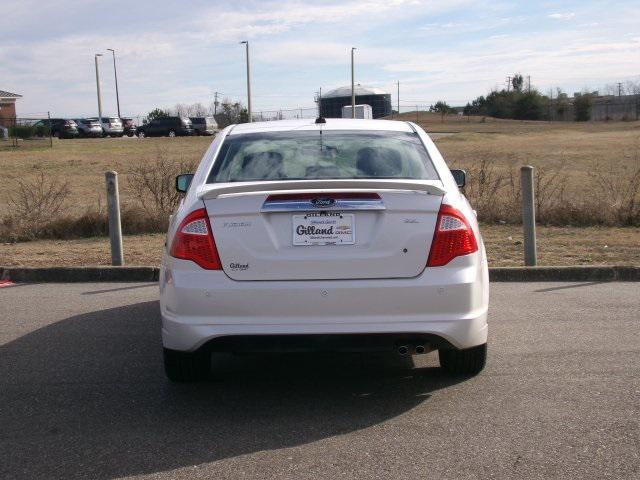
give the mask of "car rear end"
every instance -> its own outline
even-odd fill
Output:
[[[395,122],[330,121],[326,126],[302,123],[295,128],[272,132],[273,126],[225,129],[213,143],[200,166],[186,196],[169,229],[160,280],[164,346],[170,379],[177,359],[193,359],[210,351],[321,350],[331,349],[394,350],[402,354],[423,353],[436,349],[455,352],[484,348],[487,338],[488,273],[483,245],[473,211],[458,190],[438,151],[428,137],[411,125]]]
[[[123,127],[122,123],[120,119],[116,117],[103,117],[102,122],[102,126],[105,135],[115,137],[121,137],[123,134]]]
[[[75,121],[70,119],[65,119],[62,123],[60,130],[60,138],[65,138],[69,139],[78,137],[79,135],[78,127]]]
[[[123,119],[122,120],[123,130],[123,134],[132,137],[137,134],[137,126],[133,119],[129,118],[125,118]]]
[[[184,117],[180,117],[179,122],[175,131],[176,136],[192,136],[196,133],[191,119]]]
[[[79,127],[82,131],[83,136],[91,137],[95,138],[103,136],[103,130],[101,125],[97,118],[89,118],[87,119],[81,119],[78,124]]]

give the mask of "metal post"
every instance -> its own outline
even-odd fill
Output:
[[[52,134],[51,121],[50,111],[48,111],[47,114],[48,121],[48,125],[50,144],[51,149],[53,146]]]
[[[397,81],[397,109],[398,117],[400,114],[400,86],[399,88],[400,83],[401,82]]]
[[[537,262],[536,235],[535,228],[535,204],[534,181],[533,175],[534,171],[534,167],[530,166],[522,166],[521,172],[522,208],[523,222],[524,244],[524,256],[525,266],[535,266]]]
[[[351,52],[351,98],[352,114],[352,118],[354,119],[356,118],[355,109],[355,91],[354,68],[354,51],[357,49],[354,47],[352,47]]]
[[[116,64],[115,50],[113,49],[108,49],[106,50],[112,51],[115,81],[116,96],[117,104],[117,108],[118,118],[121,118],[119,99],[118,82]]]
[[[103,55],[101,54],[95,54],[94,58],[95,60],[96,83],[97,89],[98,111],[98,120],[101,126],[102,124],[102,117],[101,96],[100,85],[99,72],[98,57]]]
[[[251,93],[250,68],[250,64],[249,41],[242,41],[241,44],[245,44],[246,50],[246,66],[247,88],[247,100],[248,122],[251,123],[252,121],[252,116]]]
[[[109,229],[112,265],[116,266],[120,266],[124,265],[120,211],[117,172],[113,171],[105,172],[107,192],[107,201]]]

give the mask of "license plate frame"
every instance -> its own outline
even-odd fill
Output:
[[[355,214],[351,213],[333,212],[309,212],[304,214],[292,215],[292,240],[293,246],[314,246],[337,245],[353,245],[356,243],[355,220]]]

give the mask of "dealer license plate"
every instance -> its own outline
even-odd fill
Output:
[[[355,235],[354,214],[348,214],[336,212],[311,212],[303,215],[293,215],[292,221],[293,231],[293,245],[351,245],[355,243]]]

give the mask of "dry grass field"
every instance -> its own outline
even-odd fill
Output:
[[[436,142],[450,165],[467,169],[472,174],[483,160],[498,173],[506,175],[522,165],[529,164],[547,172],[560,172],[568,193],[582,196],[593,180],[590,176],[596,171],[622,177],[640,168],[640,122],[593,123],[545,122],[498,120],[467,122],[463,119],[449,116],[444,124],[439,122],[440,115],[420,113],[425,119],[421,123],[429,132],[460,131],[458,134],[436,137]],[[121,200],[125,203],[134,201],[140,192],[129,184],[128,175],[136,165],[151,163],[161,155],[173,163],[198,161],[212,140],[207,137],[189,138],[145,138],[55,140],[53,149],[0,151],[0,177],[3,187],[0,191],[0,215],[8,213],[10,196],[16,191],[16,179],[35,180],[42,172],[47,177],[69,182],[71,193],[67,202],[72,210],[78,212],[104,201],[104,171],[115,170],[120,174]],[[411,114],[402,114],[408,120]]]
[[[470,182],[466,193],[484,221],[489,253],[494,265],[520,265],[519,226],[509,224],[519,221],[518,167],[525,164],[534,165],[538,172],[538,205],[541,223],[551,226],[539,229],[541,264],[639,263],[640,237],[637,220],[640,209],[640,122],[582,123],[528,122],[475,118],[446,117],[443,124],[440,116],[421,112],[418,120],[428,132],[457,132],[451,135],[434,135],[435,141],[450,165],[468,169]],[[37,183],[39,178],[69,184],[63,211],[69,217],[78,216],[90,210],[103,212],[105,202],[104,171],[115,170],[120,174],[121,201],[124,207],[138,205],[146,192],[131,181],[139,168],[154,169],[159,159],[170,165],[197,163],[211,142],[211,137],[189,138],[145,138],[54,140],[54,147],[34,150],[13,149],[0,151],[0,216],[6,231],[10,215],[16,208],[10,201],[19,191],[18,181]],[[63,243],[53,240],[0,246],[0,264],[79,264],[100,264],[108,261],[105,239],[90,238]],[[127,237],[131,263],[157,263],[161,235],[133,235]],[[564,228],[569,225],[602,225],[586,229]],[[635,225],[627,228],[604,228],[608,225]],[[406,120],[416,120],[409,114],[402,114]],[[146,233],[145,227],[130,230]]]

